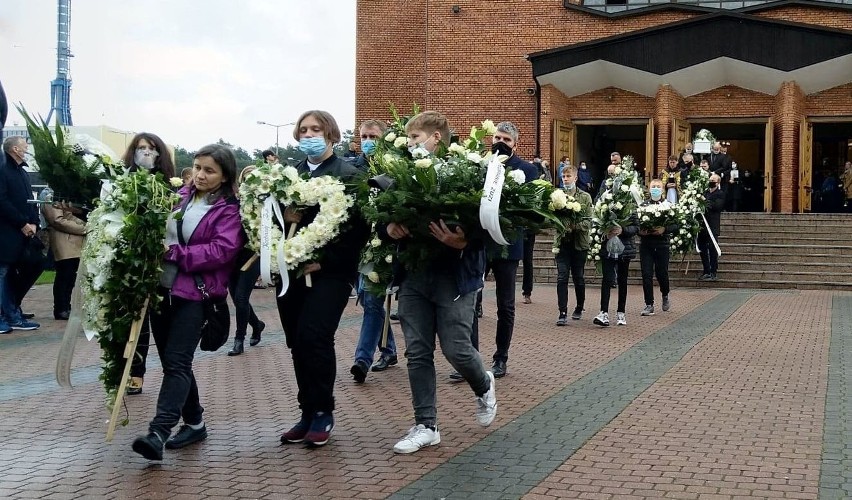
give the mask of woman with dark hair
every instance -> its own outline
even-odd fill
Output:
[[[304,442],[314,446],[322,446],[328,441],[334,426],[334,402],[333,391],[336,374],[336,360],[334,346],[334,336],[357,275],[360,251],[366,243],[369,227],[359,218],[351,216],[338,236],[322,248],[322,256],[316,261],[303,264],[300,271],[311,276],[312,286],[307,286],[306,281],[296,270],[290,271],[288,290],[284,296],[277,299],[278,310],[288,346],[291,350],[298,391],[298,400],[301,410],[301,417],[298,423],[280,437],[283,444]],[[330,176],[348,183],[361,172],[353,165],[334,155],[333,147],[341,138],[340,130],[334,118],[326,111],[312,110],[302,114],[296,122],[294,138],[299,141],[299,147],[308,157],[296,166],[299,174],[308,174],[312,177]],[[292,206],[285,209],[284,217],[286,222],[296,224],[299,229],[311,223],[318,212],[318,206],[300,210]],[[279,294],[282,286],[280,280],[275,284]]]
[[[229,277],[237,255],[247,241],[241,223],[238,203],[234,195],[234,182],[236,178],[236,163],[233,151],[223,146],[214,144],[203,147],[195,155],[193,165],[193,186],[186,190],[179,206],[167,222],[165,261],[175,264],[177,271],[171,286],[159,288],[162,299],[157,310],[151,314],[152,328],[163,369],[163,379],[157,403],[156,415],[149,425],[149,433],[133,441],[133,450],[149,460],[162,460],[163,448],[178,449],[207,438],[207,431],[203,420],[198,388],[192,369],[194,354],[200,342],[204,313],[201,292],[195,278],[199,278],[212,300],[226,298]],[[183,418],[183,424],[176,434],[170,438],[171,430]]]
[[[236,324],[234,346],[228,353],[228,356],[236,356],[244,353],[244,342],[248,325],[252,326],[252,334],[249,342],[249,346],[255,346],[260,342],[262,332],[265,327],[265,323],[259,319],[250,303],[250,298],[256,282],[260,274],[260,263],[257,258],[245,271],[241,270],[253,257],[256,252],[244,247],[239,254],[229,281],[229,291],[235,307],[235,318]],[[249,165],[240,172],[235,190],[238,194],[238,186],[255,167]]]
[[[131,172],[141,169],[146,170],[153,174],[161,173],[167,183],[175,174],[174,163],[167,147],[160,137],[151,133],[143,132],[134,136],[123,156],[123,162]],[[127,395],[141,394],[142,390],[146,368],[146,361],[150,340],[150,320],[146,315],[140,334],[130,373],[131,378],[128,384]]]

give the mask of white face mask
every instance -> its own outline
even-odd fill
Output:
[[[134,163],[138,166],[144,168],[147,170],[153,169],[155,160],[158,155],[159,154],[155,151],[138,150],[135,152]]]

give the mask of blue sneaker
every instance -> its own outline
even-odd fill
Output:
[[[318,447],[326,444],[330,438],[332,432],[334,428],[334,419],[332,413],[328,412],[317,412],[314,416],[309,430],[305,436],[304,441],[309,445]]]
[[[21,320],[14,323],[10,323],[10,327],[14,330],[35,330],[40,328],[40,324],[38,323],[25,320]]]
[[[6,334],[12,332],[12,328],[10,326],[6,321],[2,320],[0,320],[0,334]]]

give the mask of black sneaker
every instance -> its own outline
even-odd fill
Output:
[[[652,304],[647,304],[644,308],[641,313],[641,316],[653,316],[655,313],[654,305]]]
[[[379,358],[371,367],[371,371],[376,372],[380,372],[385,370],[390,367],[398,364],[398,356],[394,354],[395,355],[386,355],[382,354]]]
[[[572,320],[579,320],[582,318],[583,308],[579,307],[576,307],[571,316]]]
[[[699,281],[707,281],[711,280],[712,276],[711,274],[707,273],[705,273],[698,278]]]
[[[560,312],[559,316],[556,322],[556,326],[567,326],[568,321],[567,316],[567,312]]]
[[[137,437],[132,444],[132,450],[149,460],[154,460],[158,461],[162,460],[164,444],[163,440],[156,432],[150,432],[148,435]]]
[[[194,429],[188,425],[184,424],[180,428],[177,433],[166,441],[165,448],[170,449],[179,449],[206,439],[208,435],[205,425],[198,429]]]
[[[710,276],[709,280],[712,281],[718,281],[718,278],[716,274],[714,273],[713,272]]]
[[[389,315],[389,319],[392,321],[399,321],[400,319],[398,313],[392,313]]]
[[[663,311],[669,311],[671,306],[671,303],[669,299],[668,295],[667,295],[663,297],[662,308]]]
[[[353,365],[350,370],[356,383],[364,383],[366,379],[368,372],[370,368],[364,361],[358,360]]]

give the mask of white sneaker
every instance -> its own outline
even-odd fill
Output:
[[[597,325],[606,327],[610,326],[610,322],[608,312],[601,311],[593,320],[593,323]]]
[[[496,387],[495,379],[491,371],[486,371],[490,382],[489,390],[481,397],[476,398],[477,402],[476,419],[480,425],[486,427],[490,425],[496,416],[497,410]]]
[[[440,434],[438,430],[433,430],[421,424],[417,424],[410,429],[407,435],[400,440],[393,448],[393,452],[401,454],[408,454],[413,453],[424,447],[440,444]]]
[[[617,312],[617,325],[621,326],[626,325],[627,325],[626,316],[624,312]]]

